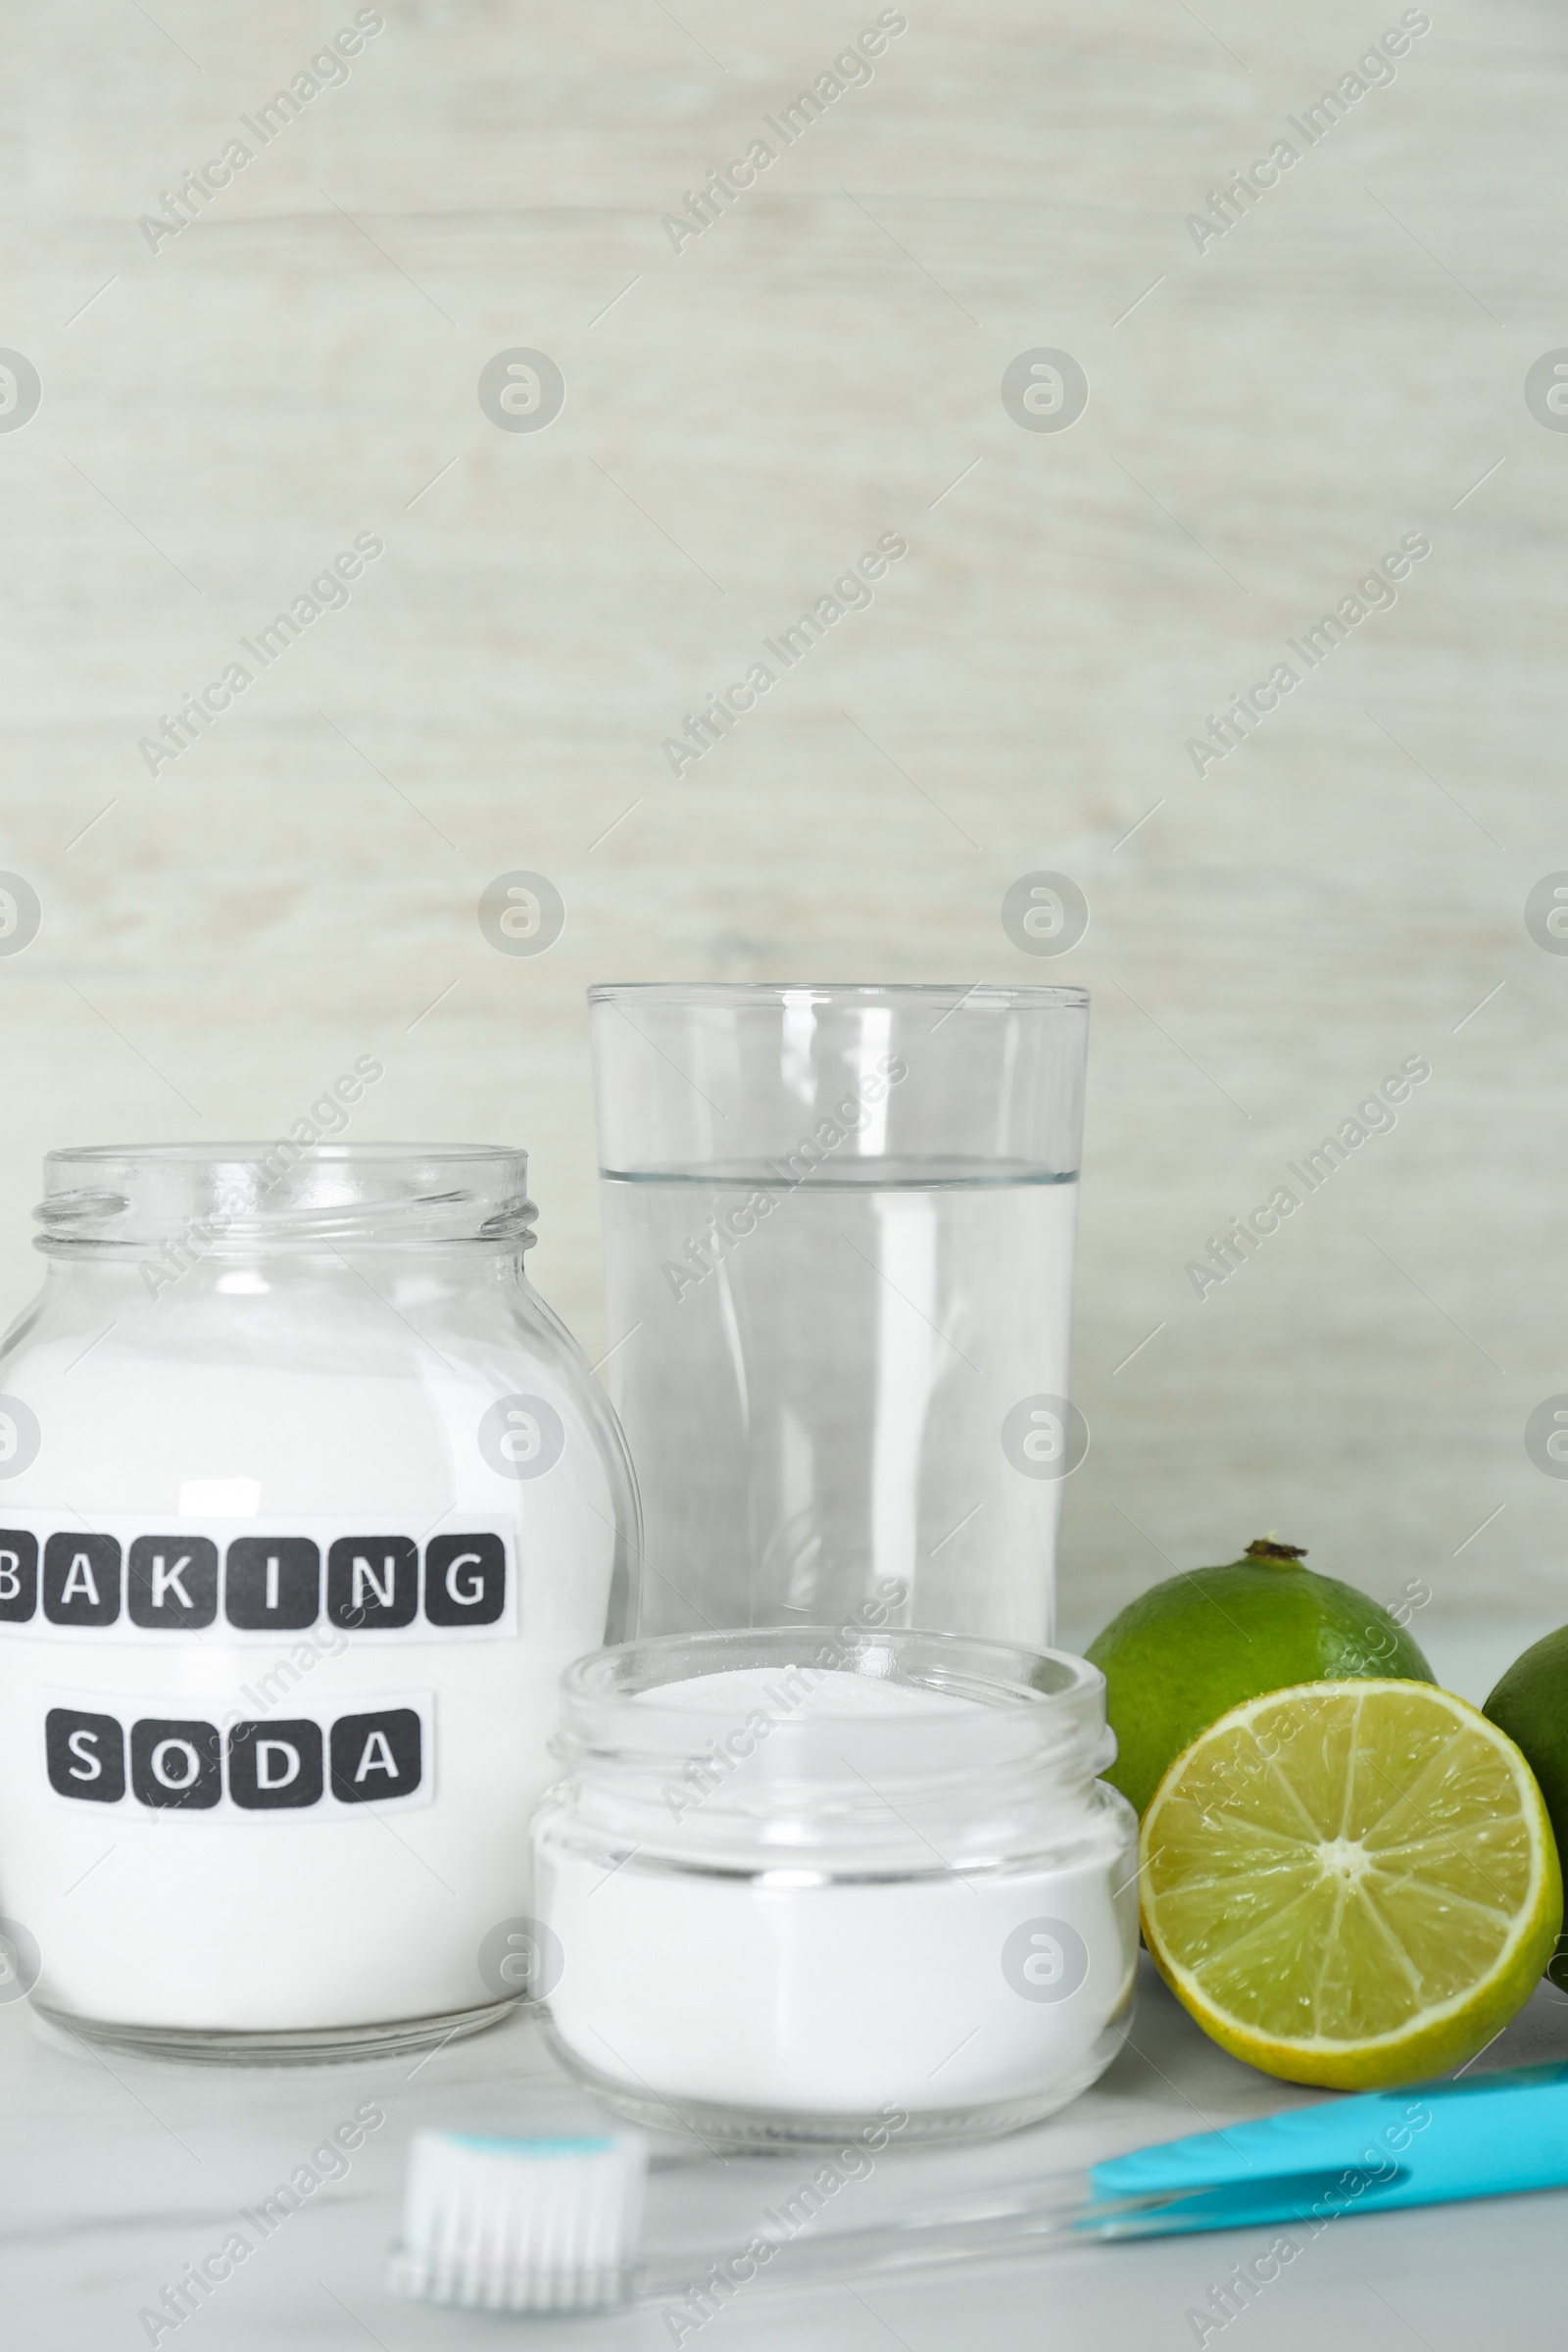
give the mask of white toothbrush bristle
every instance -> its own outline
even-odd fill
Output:
[[[423,2130],[413,2140],[406,2190],[402,2240],[390,2263],[390,2282],[400,2293],[434,2302],[502,2311],[542,2311],[601,2308],[624,2302],[638,2251],[647,2162],[647,2144],[632,2133],[593,2139],[509,2140]]]

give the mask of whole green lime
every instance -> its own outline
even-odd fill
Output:
[[[1437,1682],[1417,1643],[1382,1605],[1351,1586],[1307,1569],[1301,1547],[1260,1539],[1238,1561],[1189,1571],[1154,1586],[1111,1620],[1086,1651],[1106,1676],[1108,1719],[1118,1740],[1118,1758],[1104,1776],[1143,1814],[1176,1756],[1230,1708],[1273,1690],[1318,1681],[1389,1679]]]
[[[1506,1670],[1490,1694],[1482,1711],[1524,1752],[1542,1789],[1560,1856],[1568,1856],[1568,1628],[1564,1626],[1533,1644]],[[1568,1955],[1560,1947],[1545,1973],[1559,1987],[1568,1991]]]

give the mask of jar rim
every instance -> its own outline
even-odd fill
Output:
[[[267,1159],[278,1149],[276,1141],[252,1139],[223,1142],[188,1141],[81,1145],[53,1148],[44,1154],[45,1173],[56,1164],[99,1163],[117,1160],[186,1160],[200,1164],[247,1164]],[[526,1150],[517,1146],[387,1140],[336,1140],[325,1138],[299,1150],[315,1160],[363,1158],[371,1163],[406,1158],[446,1161],[527,1161]]]
[[[58,1148],[44,1154],[44,1197],[35,1209],[35,1247],[56,1259],[129,1257],[161,1242],[172,1243],[184,1260],[275,1250],[334,1251],[349,1248],[527,1250],[537,1212],[527,1196],[528,1152],[517,1146],[361,1139],[327,1135],[306,1144],[293,1139],[96,1144]]]
[[[1086,1658],[1065,1650],[920,1628],[893,1628],[863,1625],[730,1628],[699,1633],[643,1637],[586,1654],[567,1667],[563,1674],[563,1693],[594,1700],[641,1701],[653,1690],[709,1673],[734,1670],[717,1662],[739,1648],[757,1647],[774,1654],[754,1662],[760,1666],[817,1665],[817,1656],[788,1654],[837,1645],[844,1661],[830,1671],[865,1672],[856,1661],[872,1655],[879,1646],[897,1656],[928,1647],[934,1670],[948,1659],[956,1673],[968,1666],[967,1679],[982,1680],[1020,1702],[1044,1704],[1104,1684],[1102,1672]],[[1026,1662],[1054,1669],[1053,1686],[1045,1687],[1004,1670]],[[659,1713],[711,1722],[711,1710],[661,1705]],[[866,1679],[917,1682],[934,1688],[927,1677],[879,1674]],[[869,1716],[856,1721],[892,1723],[907,1719]],[[645,1666],[655,1670],[646,1680],[637,1679]],[[656,1669],[666,1664],[673,1670],[661,1675]]]
[[[745,1872],[801,1868],[895,1875],[996,1865],[1082,1827],[1096,1779],[1115,1755],[1101,1670],[1073,1653],[916,1629],[844,1626],[739,1629],[630,1642],[578,1660],[564,1671],[556,1750],[568,1773],[557,1795],[578,1830],[657,1865]],[[817,1714],[794,1674],[806,1666],[859,1670],[981,1703],[952,1709]],[[639,1691],[705,1673],[758,1665],[772,1670],[769,1683],[724,1709],[640,1703]]]
[[[769,1746],[786,1768],[811,1775],[815,1750],[829,1771],[846,1744],[893,1759],[903,1751],[923,1774],[929,1752],[949,1771],[995,1754],[1039,1748],[1066,1751],[1097,1749],[1105,1735],[1104,1676],[1097,1666],[1072,1652],[921,1629],[844,1626],[748,1628],[640,1639],[591,1653],[567,1666],[562,1677],[562,1747],[607,1764],[664,1761],[704,1753],[727,1722],[724,1711],[649,1700],[662,1686],[748,1666],[787,1676],[794,1670],[846,1671],[978,1702],[959,1711],[821,1716],[786,1708],[772,1717]]]

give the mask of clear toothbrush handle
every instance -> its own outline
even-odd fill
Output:
[[[1024,2251],[1054,2241],[1067,2242],[1091,2199],[1087,2175],[1057,2175],[1028,2198],[913,2209],[904,2216],[862,2228],[820,2230],[803,2227],[799,2234],[780,2235],[776,2226],[761,2228],[752,2239],[727,2249],[674,2254],[639,2265],[636,2280],[637,2300],[647,2302],[717,2295],[722,2300],[754,2282],[791,2288],[857,2276],[948,2264],[991,2256],[1013,2245]]]
[[[1121,2239],[1295,2222],[1310,2226],[1348,2212],[1383,2210],[1568,2186],[1568,2064],[1555,2064],[1315,2102],[1276,2115],[1150,2147],[1078,2174],[1061,2174],[1015,2195],[920,2208],[862,2229],[759,2232],[746,2246],[661,2259],[639,2266],[634,2286],[639,2301],[726,2298],[754,2280],[782,2287]]]

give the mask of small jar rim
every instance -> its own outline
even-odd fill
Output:
[[[829,1732],[834,1746],[848,1738],[892,1749],[917,1727],[921,1743],[934,1739],[956,1765],[966,1747],[986,1746],[986,1734],[999,1720],[1035,1725],[1044,1740],[1071,1743],[1075,1729],[1092,1741],[1103,1733],[1105,1677],[1096,1665],[1070,1651],[914,1628],[828,1626],[745,1628],[643,1638],[591,1653],[568,1665],[562,1677],[562,1732],[570,1746],[581,1737],[594,1754],[607,1758],[618,1749],[617,1730],[623,1727],[628,1753],[702,1751],[725,1717],[713,1709],[648,1702],[647,1694],[670,1683],[748,1666],[780,1672],[822,1666],[824,1651],[834,1660],[828,1671],[864,1672],[868,1658],[918,1661],[925,1671],[868,1675],[977,1700],[974,1710],[777,1719],[776,1728],[800,1750]]]
[[[688,1653],[698,1659],[718,1658],[738,1646],[758,1645],[780,1652],[780,1665],[815,1663],[810,1659],[792,1661],[781,1653],[791,1648],[837,1643],[849,1654],[865,1654],[863,1645],[929,1644],[937,1658],[973,1655],[978,1663],[1027,1659],[1047,1661],[1061,1668],[1066,1678],[1054,1690],[1021,1683],[999,1671],[988,1678],[1001,1687],[1014,1690],[1021,1698],[1042,1703],[1104,1681],[1100,1669],[1078,1654],[1049,1647],[915,1627],[821,1625],[759,1626],[642,1637],[583,1655],[564,1670],[562,1686],[571,1693],[632,1700],[675,1681],[695,1679],[695,1674],[672,1674],[630,1687],[621,1679],[645,1660],[655,1664]],[[662,1708],[660,1712],[707,1714],[708,1710]],[[728,1671],[718,1665],[706,1669],[699,1661],[694,1673]]]
[[[566,1834],[637,1868],[683,1868],[752,1876],[781,1869],[855,1876],[905,1877],[1001,1867],[1094,1831],[1097,1778],[1115,1754],[1101,1670],[1069,1652],[915,1629],[841,1626],[736,1629],[633,1642],[576,1660],[563,1675],[559,1728],[552,1745],[567,1774],[544,1807],[557,1806]],[[982,1703],[947,1710],[816,1714],[791,1670],[806,1667],[898,1669],[895,1679]],[[771,1684],[730,1709],[638,1703],[638,1690],[697,1674],[763,1665]]]

